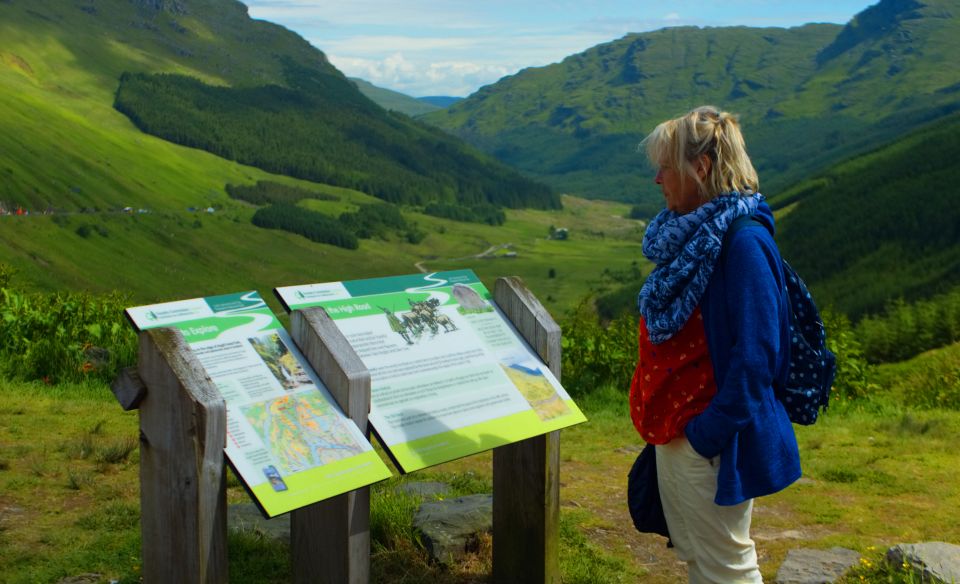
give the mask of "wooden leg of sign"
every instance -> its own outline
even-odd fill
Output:
[[[559,584],[559,503],[560,431],[496,448],[493,454],[493,582],[507,584],[532,583]],[[499,278],[496,283],[494,294],[497,305],[551,370],[555,377],[560,378],[560,328],[540,303],[518,278]]]
[[[291,515],[291,554],[295,583],[366,584],[370,576],[370,540],[369,529],[370,499],[369,488],[363,488],[293,511]],[[353,420],[364,434],[368,436],[367,421],[370,405],[370,376],[365,366],[322,308],[293,311],[291,318],[291,336],[347,416]]]
[[[147,389],[139,403],[140,417],[140,469],[143,576],[145,583],[226,583],[228,579],[226,539],[226,492],[224,450],[226,442],[226,407],[221,397],[179,332],[173,329],[154,329],[140,333],[138,373]]]
[[[370,501],[369,488],[362,488],[291,512],[291,555],[294,573],[294,582],[300,583],[349,584],[366,584],[369,580],[370,543],[369,532],[369,509]]]
[[[559,583],[559,471],[560,431],[554,432],[497,448],[493,452],[493,581],[502,584],[539,583]]]

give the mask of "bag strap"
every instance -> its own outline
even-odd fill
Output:
[[[752,215],[744,215],[734,220],[728,227],[723,239],[719,261],[722,262],[726,255],[727,247],[727,243],[734,233],[744,228],[752,227],[754,225],[762,227],[766,230],[766,226],[758,220]]]

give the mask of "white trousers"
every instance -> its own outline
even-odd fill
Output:
[[[685,437],[681,436],[667,444],[656,446],[656,459],[660,494],[671,538],[678,558],[688,563],[689,584],[753,584],[762,582],[755,545],[749,536],[753,499],[734,506],[721,506],[714,503],[720,458],[708,459],[701,456],[694,450]]]

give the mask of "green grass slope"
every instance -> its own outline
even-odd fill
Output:
[[[782,253],[811,286],[821,304],[832,304],[854,317],[882,309],[889,298],[917,299],[945,291],[960,283],[960,172],[955,160],[960,148],[960,115],[953,115],[890,145],[847,161],[796,186],[783,194],[782,203],[798,202],[786,208],[777,237]]]
[[[845,26],[821,24],[790,28],[674,28],[627,36],[595,47],[550,66],[528,69],[483,89],[446,110],[429,114],[424,119],[460,136],[561,190],[592,197],[640,200],[655,211],[658,197],[636,143],[659,122],[707,102],[741,115],[750,152],[760,172],[762,189],[772,195],[801,179],[850,155],[876,147],[959,107],[960,68],[950,65],[960,44],[959,0],[882,0]]]
[[[360,189],[370,194],[396,200],[396,193],[405,184],[404,201],[416,198],[447,200],[483,198],[493,203],[502,194],[513,205],[555,206],[557,202],[545,186],[535,184],[499,163],[403,115],[391,115],[371,101],[327,61],[324,54],[293,33],[277,25],[249,19],[245,6],[234,0],[181,0],[165,2],[115,0],[93,4],[61,1],[11,2],[0,4],[4,38],[11,41],[3,50],[3,64],[46,81],[52,73],[58,86],[77,97],[96,100],[117,94],[117,105],[143,130],[184,145],[197,147],[268,170]],[[337,172],[303,173],[303,166],[328,159]],[[302,138],[306,131],[315,138],[309,151],[290,147],[290,138]],[[174,84],[172,80],[194,78],[201,89]],[[150,99],[136,101],[135,79]],[[44,68],[44,63],[61,65],[55,72]],[[62,79],[62,65],[70,69]],[[289,116],[291,108],[303,115]]]
[[[498,275],[521,275],[555,312],[576,301],[600,276],[604,267],[625,267],[637,256],[635,222],[614,218],[625,213],[623,205],[590,206],[591,211],[508,211],[509,229],[447,222],[406,209],[403,214],[427,234],[418,245],[396,238],[363,240],[356,252],[311,242],[302,237],[252,226],[254,206],[228,198],[223,186],[270,181],[337,195],[336,201],[304,201],[303,206],[335,216],[378,200],[360,192],[283,177],[144,134],[112,106],[122,72],[185,74],[215,86],[247,87],[282,82],[281,53],[311,63],[317,73],[342,78],[308,43],[278,26],[249,19],[242,4],[225,0],[161,2],[132,1],[94,2],[8,0],[0,8],[0,178],[0,206],[10,210],[20,205],[34,213],[25,217],[0,216],[0,262],[17,268],[16,284],[32,289],[126,290],[138,304],[256,288],[266,295],[273,286],[415,272],[415,262],[473,256],[493,245],[530,242],[530,265],[493,260],[483,274],[490,286]],[[571,226],[574,238],[605,231],[604,241],[594,234],[593,262],[562,280],[547,278],[547,262],[563,263],[574,246],[534,251],[531,243],[544,238],[551,223]],[[130,206],[150,213],[129,215],[114,211]],[[189,212],[190,208],[216,208],[213,214]],[[58,212],[50,217],[35,214],[49,208]]]

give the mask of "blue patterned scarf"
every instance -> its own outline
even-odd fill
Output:
[[[647,227],[643,243],[643,255],[657,265],[641,288],[638,299],[638,308],[645,321],[650,341],[655,344],[665,342],[680,330],[700,302],[719,257],[724,236],[729,225],[738,217],[753,214],[764,197],[759,194],[744,196],[734,192],[718,196],[690,213],[681,214],[665,209],[658,214]]]

